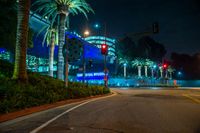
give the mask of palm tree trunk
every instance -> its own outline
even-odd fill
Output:
[[[163,78],[163,70],[160,70],[160,78]]]
[[[165,74],[165,78],[168,78],[168,71],[166,70]]]
[[[145,77],[148,77],[148,66],[145,66]]]
[[[63,54],[62,50],[63,52],[63,48],[65,41],[65,26],[66,18],[66,14],[62,14],[62,13],[58,16],[60,16],[59,31],[59,41],[58,56],[58,63],[57,74],[57,78],[63,80],[64,78],[63,79],[64,69],[64,59]]]
[[[154,70],[155,69],[151,68],[151,73],[153,79],[154,77]]]
[[[54,57],[55,41],[55,34],[52,30],[51,39],[49,53],[49,76],[53,77],[53,71]]]
[[[27,82],[28,80],[27,72],[26,67],[26,56],[27,50],[28,32],[29,15],[30,9],[30,0],[18,0],[17,20],[18,21],[17,26],[16,42],[15,57],[14,71],[13,75],[13,79],[17,79],[21,82]]]
[[[126,77],[127,73],[126,75],[127,71],[127,67],[128,66],[124,65],[124,78],[126,78]]]
[[[138,66],[138,77],[141,77],[141,66]]]
[[[170,79],[172,79],[172,72],[170,72]]]

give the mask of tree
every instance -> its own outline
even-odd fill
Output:
[[[116,47],[117,51],[117,55],[119,59],[122,58],[130,61],[135,59],[137,56],[138,58],[137,54],[137,50],[135,42],[129,37],[126,37],[122,39],[117,42]]]
[[[160,66],[159,68],[160,74],[160,78],[163,78],[163,66]]]
[[[152,68],[151,69],[151,73],[153,78],[153,70],[154,62],[149,59],[145,59],[144,63],[145,69],[145,77],[148,77],[148,67]]]
[[[119,40],[117,44],[116,43],[117,55],[121,58],[125,58],[129,60],[133,60],[136,58],[151,59],[152,61],[161,62],[163,57],[165,56],[166,52],[166,50],[164,46],[158,42],[157,42],[153,39],[148,36],[141,37],[140,39],[136,40],[134,40],[134,37],[131,37],[127,36]]]
[[[163,57],[164,57],[166,53],[167,53],[165,48],[164,45],[163,45],[156,41],[152,38],[148,36],[145,36],[141,38],[138,41],[138,47],[139,53],[141,58],[147,58],[153,60],[151,61],[161,62]]]
[[[120,58],[119,61],[119,65],[123,66],[124,70],[124,77],[126,77],[127,65],[128,67],[130,62],[128,60]]]
[[[42,31],[46,31],[45,32],[42,44],[43,46],[46,41],[47,46],[49,46],[49,76],[53,77],[53,71],[54,57],[54,53],[55,45],[58,44],[58,32],[57,28],[51,27],[51,25],[46,26],[48,27],[45,26],[38,34],[39,35]]]
[[[33,8],[35,5],[35,12],[39,12],[44,18],[45,16],[50,19],[51,19],[52,23],[54,23],[57,17],[59,20],[58,19],[59,31],[59,41],[58,60],[58,69],[57,78],[59,79],[63,79],[64,65],[64,60],[62,52],[64,43],[65,43],[65,35],[66,21],[69,21],[66,19],[69,19],[69,14],[77,15],[79,13],[83,13],[87,18],[87,13],[91,11],[93,12],[93,11],[89,4],[84,0],[36,0],[33,5]],[[67,76],[66,80],[68,78]],[[66,65],[68,65],[67,63]]]
[[[15,52],[16,37],[17,25],[17,13],[16,4],[16,0],[7,0],[3,1],[0,1],[0,35],[0,46],[1,48],[5,48],[9,51],[13,53]],[[28,38],[28,46],[29,48],[33,47],[33,39],[34,31],[30,28],[29,27]]]
[[[172,74],[175,70],[170,64],[167,69],[167,71],[168,71],[170,75],[170,79],[172,79]]]
[[[16,79],[22,82],[27,82],[28,80],[27,72],[26,67],[26,55],[27,51],[28,33],[28,26],[29,20],[30,4],[30,0],[18,0],[17,19],[17,26],[16,43],[15,58],[14,71],[13,75],[13,79]]]
[[[144,60],[141,58],[138,58],[134,59],[131,63],[133,67],[137,67],[138,69],[138,77],[139,77],[143,76],[141,74],[141,69],[144,64]]]
[[[16,5],[16,0],[8,0],[6,1],[0,1],[0,27],[0,32],[1,36],[0,37],[0,47],[7,48],[5,49],[10,50],[14,51],[15,47],[16,39],[17,16],[16,9],[14,9],[15,3]]]
[[[185,74],[181,77],[182,80],[183,79],[200,79],[200,53],[197,53],[193,55],[184,54],[172,53],[171,55],[172,65],[177,71],[181,71],[183,73]],[[173,75],[177,77],[175,78],[180,78],[180,77],[177,76],[179,75]]]

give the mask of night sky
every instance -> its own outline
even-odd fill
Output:
[[[95,11],[95,15],[91,14],[88,21],[82,16],[70,16],[71,22],[71,29],[76,29],[80,34],[87,26],[91,29],[93,24],[97,22],[103,25],[106,21],[107,27],[107,32],[108,36],[112,37],[117,38],[123,37],[126,33],[131,33],[147,31],[150,29],[153,22],[159,22],[160,26],[160,33],[156,35],[151,36],[157,41],[165,45],[168,52],[168,58],[171,52],[186,53],[192,54],[200,52],[200,2],[197,0],[87,0]]]

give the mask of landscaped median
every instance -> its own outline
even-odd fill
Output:
[[[114,94],[115,96],[115,93],[108,93],[108,94],[92,96],[83,98],[72,99],[68,99],[60,101],[54,103],[46,104],[38,106],[27,108],[16,111],[3,114],[0,114],[0,123],[3,122],[4,122],[15,119],[16,118],[28,115],[39,112],[54,108],[65,105],[68,105],[72,103],[77,103],[88,100],[97,98],[102,97],[112,96]]]
[[[80,100],[93,96],[100,96],[105,94],[109,94],[110,92],[109,88],[104,88],[106,87],[100,86],[88,85],[80,83],[75,83],[71,82],[69,83],[69,87],[66,88],[64,82],[60,80],[58,80],[48,76],[44,76],[37,73],[28,73],[29,81],[27,84],[23,84],[11,79],[10,76],[11,73],[7,72],[0,65],[0,119],[1,119],[3,115],[13,112],[19,111],[25,109],[25,112],[29,112],[30,115],[31,111],[31,108],[43,105],[48,106],[47,109],[59,101],[63,101],[60,103],[67,103],[71,101],[72,102],[74,98],[76,102],[77,99],[84,98]]]

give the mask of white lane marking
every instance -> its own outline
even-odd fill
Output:
[[[42,129],[47,126],[51,123],[56,120],[60,117],[76,109],[77,108],[89,103],[95,101],[106,98],[116,96],[114,95],[118,95],[115,93],[114,94],[109,96],[97,98],[87,101],[76,106],[71,108],[60,114],[48,121],[35,129],[30,132],[31,133],[36,133]]]
[[[45,113],[48,112],[58,109],[73,105],[77,104],[82,103],[85,101],[88,101],[86,100],[80,102],[76,102],[60,106],[53,108],[48,109],[43,111],[38,112],[24,116],[19,117],[15,119],[7,121],[0,123],[0,128],[6,126],[19,122],[24,121],[22,120],[30,119],[31,118]]]

